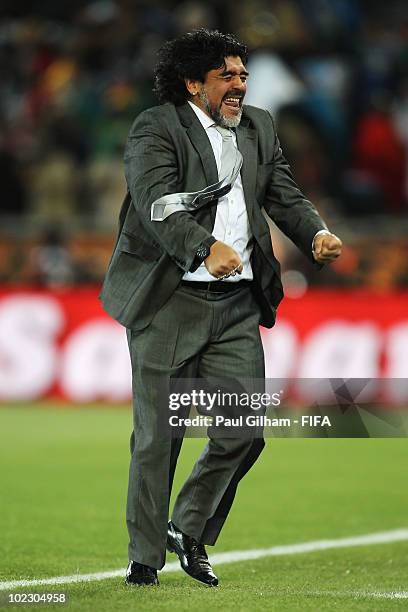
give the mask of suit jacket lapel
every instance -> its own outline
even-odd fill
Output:
[[[236,129],[237,141],[237,146],[243,157],[243,162],[241,171],[241,175],[246,205],[249,219],[251,219],[254,208],[254,200],[256,184],[257,166],[257,134],[255,130],[246,126],[244,117],[241,123]]]
[[[208,185],[218,182],[218,173],[214,154],[209,140],[204,128],[203,127],[188,103],[182,106],[176,108],[180,118],[181,122],[187,129],[187,133],[191,142],[199,155],[201,160],[205,177]]]

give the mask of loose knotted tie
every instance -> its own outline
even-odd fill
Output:
[[[151,206],[151,221],[161,221],[176,212],[185,211],[194,211],[215,200],[227,194],[231,189],[240,171],[243,159],[241,154],[235,146],[232,137],[232,133],[229,129],[216,126],[223,139],[219,178],[218,182],[196,192],[183,192],[165,195],[153,202]]]
[[[219,175],[220,180],[222,180],[233,175],[234,170],[238,163],[241,167],[242,161],[242,156],[234,144],[231,130],[220,126],[215,126],[216,130],[222,135],[222,151]]]

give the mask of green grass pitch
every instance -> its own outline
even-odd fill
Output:
[[[122,407],[92,407],[17,406],[0,408],[0,497],[0,581],[41,578],[120,569],[126,565],[127,539],[124,516],[131,421],[131,411]],[[231,515],[215,548],[208,553],[268,547],[324,539],[340,538],[408,527],[408,439],[403,439],[269,439],[260,460],[241,484]],[[69,604],[61,609],[84,611],[171,610],[315,610],[383,610],[408,609],[408,601],[373,597],[374,592],[408,592],[408,545],[406,541],[274,557],[215,566],[220,582],[218,589],[210,589],[194,582],[182,572],[160,574],[160,588],[125,588],[122,578],[71,585],[17,589],[18,592],[67,592]],[[189,438],[184,444],[175,481],[176,492],[205,441]],[[20,606],[14,609],[37,609],[41,606]],[[175,555],[168,555],[168,561],[176,561]]]

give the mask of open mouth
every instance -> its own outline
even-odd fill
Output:
[[[229,96],[223,99],[223,104],[227,107],[232,110],[238,111],[240,109],[242,98],[238,96]]]

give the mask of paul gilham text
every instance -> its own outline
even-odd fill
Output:
[[[328,416],[310,415],[302,415],[300,419],[282,418],[271,418],[264,415],[248,415],[244,418],[242,415],[235,418],[229,418],[219,415],[214,417],[198,415],[192,418],[185,418],[175,415],[171,415],[169,419],[170,426],[175,427],[208,427],[212,426],[233,427],[290,427],[294,424],[301,424],[302,427],[322,427],[327,426],[331,427],[331,423]]]

